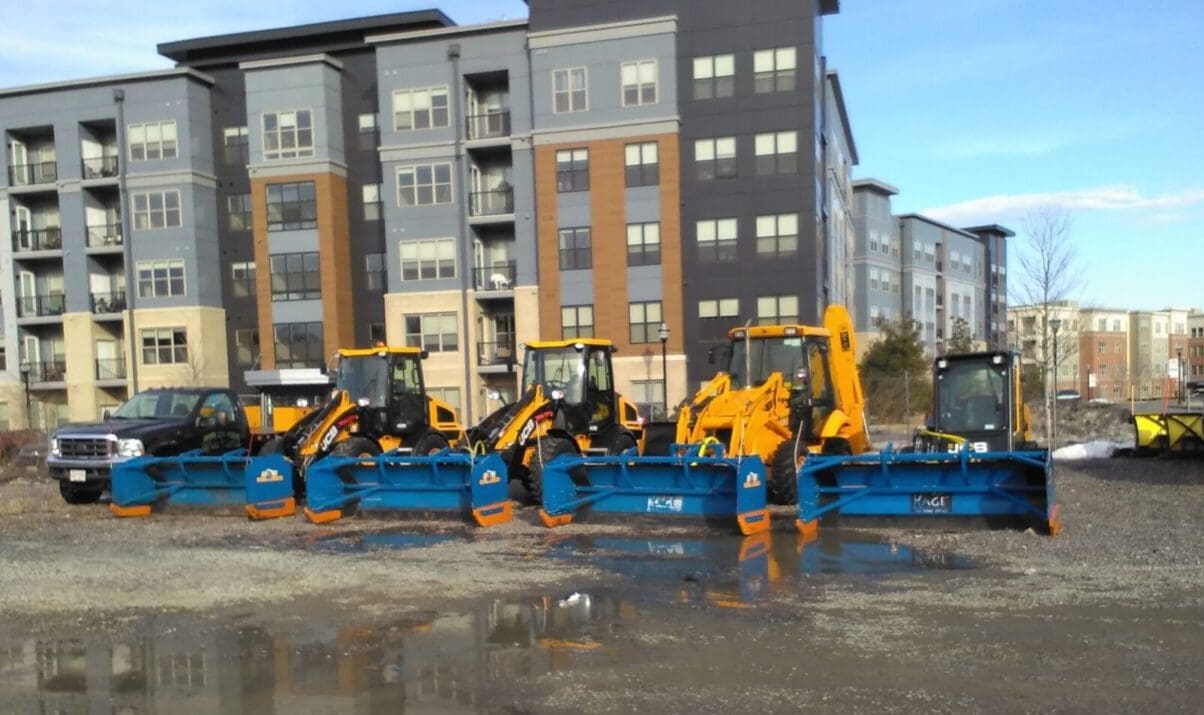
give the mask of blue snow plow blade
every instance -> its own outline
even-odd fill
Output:
[[[489,526],[504,523],[512,518],[513,506],[508,497],[508,474],[505,463],[498,454],[477,455],[445,449],[433,455],[419,456],[393,452],[371,457],[325,457],[310,464],[306,473],[306,515],[313,523],[328,523],[360,509],[418,512],[445,511],[470,514],[478,526]]]
[[[583,456],[562,455],[543,465],[543,506],[539,515],[547,527],[569,524],[579,512],[603,514],[735,519],[742,534],[749,535],[769,530],[770,522],[766,499],[765,468],[759,457],[726,458],[720,445],[671,445],[670,456],[637,456],[634,451],[614,456]]]
[[[280,455],[250,457],[245,451],[237,450],[221,455],[205,455],[198,449],[178,455],[165,457],[139,457],[115,464],[111,476],[112,501],[110,509],[116,516],[149,516],[154,508],[163,506],[199,508],[242,507],[254,518],[290,515],[295,511],[291,465]],[[257,516],[256,512],[263,510],[263,516]]]
[[[827,515],[870,517],[973,517],[1026,520],[1037,524],[1054,536],[1060,531],[1060,508],[1055,499],[1055,487],[1048,450],[976,453],[964,449],[954,453],[897,453],[889,445],[882,452],[852,456],[808,455],[798,475],[799,501],[798,530],[807,538],[817,533],[820,518]]]

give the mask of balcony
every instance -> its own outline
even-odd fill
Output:
[[[56,161],[45,161],[36,163],[13,165],[9,167],[9,185],[15,187],[55,183],[58,178]]]
[[[87,248],[121,248],[123,241],[121,223],[112,223],[87,226]]]
[[[516,278],[516,264],[514,260],[502,263],[496,263],[491,266],[473,268],[474,288],[480,292],[511,292]]]
[[[513,188],[507,187],[479,192],[470,193],[470,217],[479,217],[500,216],[514,213]]]
[[[31,318],[61,316],[64,311],[64,296],[61,292],[53,294],[28,296],[18,296],[17,301],[17,318]]]
[[[52,228],[18,230],[13,232],[13,246],[14,252],[55,251],[62,249],[62,233],[60,227],[50,227]]]
[[[467,139],[471,141],[510,137],[510,114],[508,110],[467,116]]]
[[[119,167],[117,156],[104,156],[91,158],[83,159],[81,163],[82,176],[84,180],[114,178],[117,176]]]
[[[36,362],[29,363],[29,374],[28,378],[31,385],[38,385],[44,383],[61,383],[65,381],[66,366],[64,359],[55,359],[57,360]]]
[[[123,358],[105,358],[95,360],[95,371],[97,381],[113,381],[111,380],[124,381],[126,378],[126,370],[125,363]]]
[[[515,342],[512,335],[499,335],[500,341],[488,342],[477,342],[478,366],[481,372],[507,372],[515,357]]]
[[[91,293],[91,310],[94,315],[110,315],[119,314],[126,309],[126,295],[124,291]]]

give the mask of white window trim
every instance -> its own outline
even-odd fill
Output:
[[[568,114],[589,111],[589,71],[587,66],[575,66],[573,67],[565,67],[555,68],[551,71],[550,75],[552,107],[553,114]],[[584,104],[583,108],[578,110],[572,109],[572,103],[571,99],[572,89],[566,90],[570,95],[569,109],[563,112],[557,110],[556,105],[556,72],[571,72],[578,69],[582,70],[583,74],[584,94]]]
[[[183,227],[184,223],[183,203],[179,190],[163,190],[132,193],[130,197],[132,223],[131,231],[164,230]],[[153,213],[149,206],[149,196],[158,194],[164,197],[164,226],[158,227],[149,224],[145,227],[139,229],[137,222],[136,200],[139,195],[148,197],[148,206],[147,213],[148,217]],[[180,221],[178,225],[171,225],[166,222],[166,198],[167,194],[176,194],[177,204]]]
[[[179,146],[180,142],[177,121],[173,119],[128,124],[126,128],[127,159],[132,162],[137,161],[157,161],[167,159],[174,159],[179,157]],[[158,126],[160,130],[159,149],[159,156],[156,160],[146,158],[146,147],[149,143],[145,139],[140,143],[143,147],[143,158],[137,160],[133,156],[134,143],[129,138],[133,132],[133,128],[141,128],[145,134],[145,129],[151,125]],[[162,128],[166,125],[171,125],[173,129],[174,141],[174,154],[170,157],[163,156],[162,145]]]
[[[452,97],[449,85],[432,85],[434,86],[394,89],[391,95],[391,112],[393,120],[393,131],[398,132],[423,131],[435,129],[444,129],[450,127],[453,120],[452,113]],[[424,128],[413,128],[413,118],[414,112],[412,99],[414,92],[424,92],[433,93],[437,90],[442,90],[447,99],[447,107],[448,123],[444,125],[436,125],[433,121],[433,99],[426,110],[431,113],[432,121],[431,126]],[[397,106],[397,96],[408,93],[411,97],[411,107],[409,111],[411,118],[411,127],[407,129],[398,128],[397,117],[398,113]]]
[[[622,107],[639,107],[659,104],[660,97],[659,90],[659,61],[655,58],[645,58],[641,59],[624,61],[620,63],[619,82],[619,93]],[[651,63],[653,68],[653,74],[652,85],[654,96],[651,102],[638,101],[634,104],[626,102],[625,90],[626,86],[623,81],[623,68],[628,65],[634,65],[636,69],[636,83],[637,97],[641,96],[642,84],[639,80],[639,72],[640,64]]]
[[[442,205],[455,205],[455,180],[454,165],[450,162],[441,161],[424,164],[410,164],[397,167],[395,174],[397,185],[395,196],[398,208],[411,209]],[[432,199],[437,198],[433,188],[439,184],[434,181],[434,168],[440,165],[447,165],[449,169],[449,191],[450,201],[442,202],[436,200],[429,204],[417,203],[417,187],[416,170],[420,167],[426,166],[431,168],[432,176]],[[407,205],[402,202],[400,193],[401,189],[400,174],[406,170],[413,170],[415,174],[415,204]]]
[[[186,267],[183,259],[149,259],[135,262],[134,275],[138,299],[145,298],[179,297],[188,296]],[[157,266],[164,266],[168,271],[168,288],[166,293],[160,294],[155,291],[155,284],[154,271]],[[171,286],[170,269],[177,266],[181,268],[182,291],[178,293],[171,292]],[[151,293],[146,296],[141,295],[141,271],[145,268],[151,269]]]
[[[455,237],[439,237],[432,238],[399,240],[398,245],[399,273],[399,281],[407,283],[412,283],[424,281],[443,280],[452,280],[458,276],[458,256],[455,249]],[[413,245],[420,255],[416,258],[419,276],[415,278],[405,278],[405,269],[406,259],[403,254],[403,246]],[[446,277],[439,276],[440,259],[438,255],[438,249],[442,243],[450,244],[452,248],[451,266],[453,275]],[[421,271],[424,259],[421,255],[423,245],[433,246],[435,255],[433,259],[436,276],[432,278],[422,278]]]
[[[311,158],[315,156],[316,125],[315,114],[311,107],[291,109],[282,109],[260,113],[261,145],[262,157],[263,161],[285,161],[303,158]],[[303,147],[296,143],[292,149],[286,150],[279,147],[271,152],[278,156],[268,157],[269,152],[266,148],[266,136],[269,130],[266,129],[266,115],[277,115],[277,128],[275,132],[279,135],[281,131],[279,124],[279,115],[286,113],[297,114],[301,112],[308,112],[310,117],[310,145]],[[284,152],[291,152],[296,155],[287,157],[278,155]],[[294,134],[298,133],[298,127],[294,126],[292,130]]]

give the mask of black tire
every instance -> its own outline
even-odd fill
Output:
[[[528,489],[533,504],[542,505],[542,475],[544,464],[563,454],[577,454],[578,450],[573,442],[563,437],[548,436],[540,439],[538,450],[529,464]]]
[[[342,456],[359,457],[380,455],[382,451],[378,443],[374,440],[363,437],[351,437],[338,443],[331,449],[329,454],[333,456]]]
[[[793,437],[782,442],[774,452],[767,486],[769,503],[779,505],[787,505],[796,504],[798,500],[797,472],[801,462],[795,452],[796,441]],[[805,445],[799,443],[799,449],[805,452]]]
[[[620,433],[608,449],[608,454],[613,455],[619,455],[636,446],[636,441],[632,435],[628,433]]]
[[[258,456],[263,456],[279,454],[283,453],[283,438],[279,436],[271,438],[262,444],[258,452]]]
[[[426,456],[450,447],[449,443],[445,436],[437,432],[427,432],[420,437],[415,443],[413,447],[413,455],[418,456]]]
[[[92,485],[81,485],[65,481],[59,481],[60,493],[65,502],[72,505],[96,504],[100,499],[103,490],[98,486]]]
[[[851,446],[847,439],[836,437],[825,440],[820,451],[823,455],[840,456],[848,456],[853,454]]]

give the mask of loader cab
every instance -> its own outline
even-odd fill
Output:
[[[426,427],[428,413],[421,364],[423,352],[416,348],[380,348],[374,349],[340,351],[335,390],[345,391],[349,400],[359,408],[363,423],[373,435],[404,434]]]
[[[934,366],[934,403],[931,426],[938,433],[955,435],[966,439],[973,451],[1012,451],[1018,423],[1016,413],[1018,392],[1015,388],[1019,357],[1006,352],[993,352],[943,356],[936,360]]]
[[[793,432],[801,425],[809,436],[835,408],[836,403],[833,389],[829,355],[829,337],[826,331],[800,326],[756,326],[729,332],[730,348],[727,369],[734,389],[760,386],[775,372],[781,374],[784,385],[790,392],[790,427]]]
[[[527,392],[539,386],[545,396],[557,404],[557,425],[572,434],[583,434],[599,432],[615,423],[616,398],[611,361],[612,346],[606,341],[585,340],[581,341],[562,341],[527,345],[523,366],[523,391]]]

